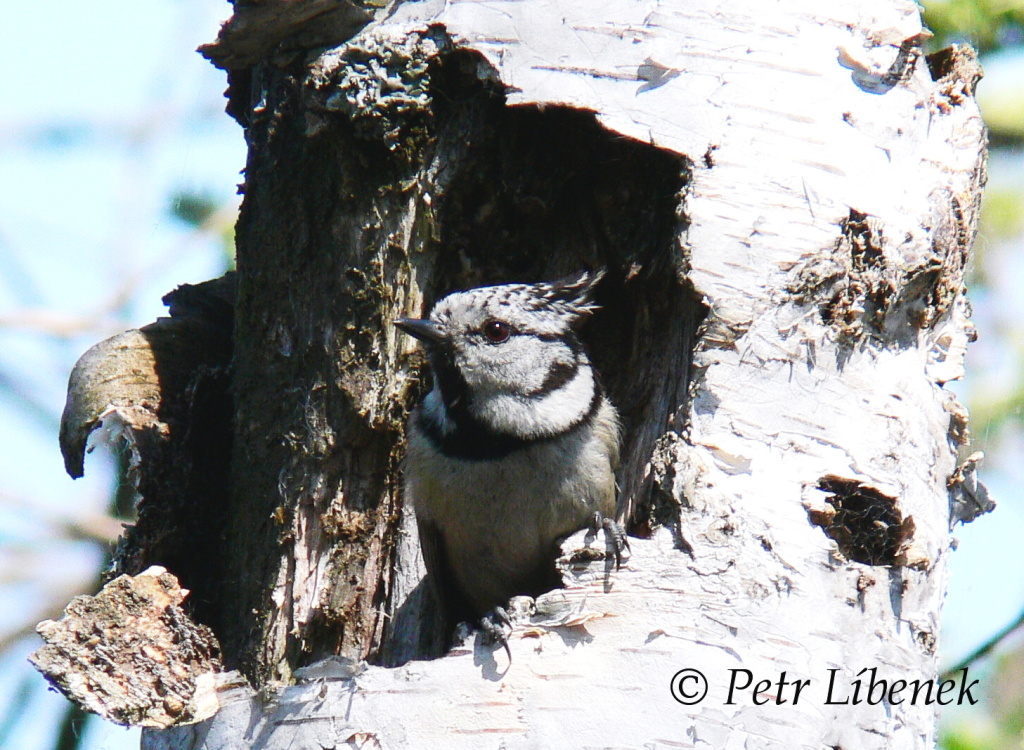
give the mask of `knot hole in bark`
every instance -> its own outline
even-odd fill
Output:
[[[907,547],[913,536],[914,524],[912,517],[903,517],[898,507],[897,499],[858,482],[833,476],[825,476],[818,482],[818,489],[828,494],[825,510],[809,509],[808,514],[812,523],[822,528],[827,536],[836,542],[842,555],[848,560],[869,565],[898,565],[900,553]]]

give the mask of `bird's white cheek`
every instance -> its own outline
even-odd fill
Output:
[[[480,395],[503,391],[518,390],[527,376],[529,363],[522,353],[505,347],[476,346],[465,356],[460,358],[458,366],[465,381],[475,395]]]
[[[594,394],[595,384],[592,370],[588,367],[580,367],[575,376],[566,384],[540,397],[524,397],[519,395],[505,394],[492,397],[479,405],[479,417],[499,432],[529,437],[559,434],[580,421],[589,410]]]

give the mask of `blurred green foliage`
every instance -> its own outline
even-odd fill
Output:
[[[233,270],[235,260],[234,227],[236,216],[233,204],[226,204],[211,195],[192,191],[183,190],[175,193],[171,196],[168,210],[171,215],[197,230],[214,232],[219,236],[225,264],[225,270]]]
[[[986,237],[990,240],[1007,239],[1014,237],[1024,232],[1024,204],[1020,191],[1004,187],[988,187],[985,193],[980,221]]]
[[[939,745],[944,750],[1002,750],[1024,747],[1024,661],[1021,646],[996,659],[990,671],[986,669],[981,681],[985,688],[984,703],[987,709],[986,713],[972,712],[959,715],[940,731]]]
[[[1024,45],[1024,0],[925,0],[922,4],[925,23],[935,35],[928,46],[930,52],[955,43],[969,43],[981,54],[984,68],[986,56],[990,60],[998,54]],[[1024,141],[1024,88],[1002,86],[994,90],[991,83],[983,81],[978,90],[978,99],[994,145],[1014,145]]]
[[[986,87],[983,81],[978,91],[978,100],[985,120],[990,130],[990,141],[992,146],[1017,145],[1024,140],[1024,86],[1013,90],[992,91]]]
[[[1005,264],[998,261],[987,263],[989,252],[1002,253],[1024,234],[1024,193],[1017,185],[1002,183],[989,185],[984,193],[977,240],[972,248],[973,256],[968,284],[971,290],[983,290],[991,285],[990,272],[999,273]],[[980,448],[987,451],[1010,434],[1006,430],[1018,430],[1024,423],[1024,372],[1017,370],[996,388],[985,387],[972,389],[967,399],[971,416],[972,448]],[[1017,362],[1024,362],[1024,326],[1012,321],[1002,321],[998,329],[984,331],[984,336],[997,338],[1004,353]]]
[[[935,47],[940,48],[955,42],[970,42],[982,55],[1010,46],[1019,46],[1024,40],[1024,0],[928,0],[923,2],[925,22],[935,35]]]
[[[943,750],[1004,750],[1015,746],[1012,737],[1002,731],[995,725],[981,725],[977,722],[969,722],[955,724],[942,730],[939,737],[939,747]]]

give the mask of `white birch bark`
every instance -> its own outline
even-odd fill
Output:
[[[661,2],[562,0],[425,1],[398,5],[391,17],[362,33],[398,39],[429,24],[441,24],[456,43],[482,53],[509,92],[508,104],[566,105],[593,110],[606,128],[688,157],[694,170],[685,205],[689,279],[710,308],[696,352],[692,399],[677,422],[689,428],[662,441],[650,469],[681,505],[680,545],[667,530],[633,544],[633,555],[624,571],[596,573],[544,598],[555,610],[514,631],[509,666],[502,651],[478,643],[437,660],[391,669],[370,667],[353,677],[339,664],[263,702],[238,683],[223,689],[221,713],[205,724],[146,734],[145,747],[503,747],[923,748],[935,745],[936,705],[919,700],[827,704],[827,686],[835,671],[834,700],[852,699],[853,681],[864,667],[886,681],[935,679],[939,622],[950,551],[951,486],[966,415],[942,384],[959,376],[969,336],[962,275],[983,176],[984,131],[968,80],[933,80],[914,46],[923,36],[918,6],[908,0],[760,0]],[[833,540],[821,526],[850,526],[826,502],[837,486],[890,513],[877,523],[845,528],[853,536],[873,527],[890,542]],[[669,692],[675,674],[688,667],[704,673],[710,689],[701,703],[683,706]],[[773,685],[728,694],[731,670],[745,670]],[[792,682],[810,681],[795,702]],[[878,559],[856,562],[861,547]],[[781,674],[791,686],[776,694]]]

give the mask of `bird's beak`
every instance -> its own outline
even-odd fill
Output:
[[[400,318],[394,321],[394,325],[408,334],[429,344],[439,344],[446,340],[447,336],[441,325],[431,320],[427,319]]]

